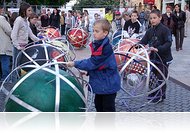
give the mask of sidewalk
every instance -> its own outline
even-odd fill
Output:
[[[172,63],[169,67],[169,73],[171,78],[176,80],[190,87],[190,36],[185,38],[184,37],[183,50],[181,50],[177,52],[175,46],[175,38],[172,39],[174,40],[172,46],[171,50],[172,48],[172,52],[173,58],[174,58]]]

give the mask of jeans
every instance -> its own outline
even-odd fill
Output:
[[[1,80],[3,80],[7,77],[10,72],[10,68],[11,56],[7,55],[0,55],[0,59],[2,72]]]

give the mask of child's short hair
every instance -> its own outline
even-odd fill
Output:
[[[105,19],[102,19],[98,20],[94,22],[94,26],[98,24],[100,24],[102,28],[103,31],[108,31],[109,32],[111,28],[111,25],[109,21]]]
[[[3,4],[0,4],[0,9],[4,8]]]
[[[152,10],[150,14],[155,14],[160,18],[162,15],[159,9],[155,9],[153,10]]]
[[[138,17],[138,11],[134,10],[131,14],[135,13],[135,15],[136,13]]]
[[[29,18],[29,19],[38,18],[38,15],[34,13],[32,13]]]

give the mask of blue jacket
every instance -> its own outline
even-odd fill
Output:
[[[88,72],[89,76],[89,82],[91,86],[94,93],[97,94],[111,94],[116,93],[119,89],[120,91],[121,85],[120,77],[119,75],[115,58],[111,45],[110,46],[108,37],[105,37],[103,40],[94,42],[91,45],[90,43],[91,49],[91,53],[92,53],[90,58],[78,61],[75,61],[75,67]]]

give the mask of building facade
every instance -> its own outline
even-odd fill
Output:
[[[154,5],[159,9],[163,11],[161,12],[165,12],[166,10],[166,6],[169,5],[173,7],[175,4],[179,4],[181,5],[181,9],[183,10],[185,5],[188,4],[188,5],[190,4],[190,0],[119,0],[123,2],[121,3],[125,3],[125,5],[129,7],[133,7],[137,6],[138,7],[140,2],[141,3],[142,3],[143,6],[150,6]]]
[[[176,4],[180,4],[181,5],[181,9],[184,10],[184,7],[187,3],[189,6],[189,2],[190,0],[163,0],[162,5],[162,12],[165,12],[166,10],[166,6],[168,5],[172,7]]]

